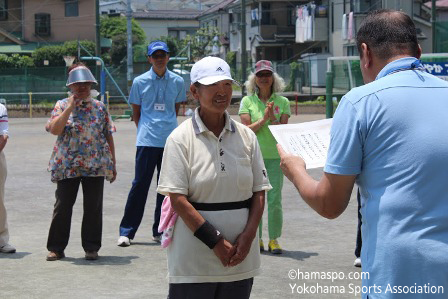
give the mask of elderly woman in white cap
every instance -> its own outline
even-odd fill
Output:
[[[51,173],[51,180],[57,184],[55,195],[56,199],[47,245],[48,250],[47,261],[54,261],[65,257],[64,251],[68,243],[70,232],[72,210],[81,183],[83,188],[84,212],[81,236],[86,260],[96,260],[101,246],[102,230],[102,215],[104,178],[112,183],[116,179],[115,154],[112,133],[116,131],[115,127],[104,104],[94,98],[96,91],[91,89],[92,84],[97,83],[89,69],[81,63],[70,66],[67,84],[71,91],[69,98],[58,101],[46,126],[47,131],[58,136],[50,160],[48,169]]]
[[[222,59],[214,57],[206,57],[196,63],[191,70],[191,83],[190,90],[194,98],[199,101],[200,107],[196,109],[192,118],[185,121],[171,133],[166,143],[157,192],[170,196],[173,209],[179,216],[175,225],[172,242],[168,247],[169,299],[184,298],[249,298],[253,282],[253,277],[260,271],[260,254],[258,248],[258,225],[264,209],[265,191],[271,188],[266,173],[261,154],[255,134],[247,127],[232,120],[226,110],[231,102],[233,81],[228,64]]]

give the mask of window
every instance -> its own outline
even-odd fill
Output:
[[[260,16],[259,12],[258,3],[254,2],[256,3],[252,4],[250,14],[251,23],[251,27],[255,27],[259,25]]]
[[[79,5],[78,0],[65,0],[65,17],[75,17],[79,16]]]
[[[373,10],[380,9],[382,4],[382,2],[381,1],[373,0],[350,0],[351,11],[355,13],[366,13]]]
[[[283,48],[279,47],[274,48],[276,49],[276,60],[279,61],[283,60],[282,53],[282,49]]]
[[[296,14],[296,10],[294,6],[287,6],[287,25],[290,26],[295,26],[297,17]]]
[[[271,7],[270,3],[266,2],[262,2],[262,10],[261,25],[270,25],[271,23]]]
[[[334,8],[334,2],[332,2],[331,5],[331,31],[333,34],[335,25],[334,22],[335,24]]]
[[[414,1],[413,4],[413,15],[421,18],[429,22],[431,19],[430,9],[425,6],[419,1]]]
[[[38,36],[49,36],[51,35],[50,18],[50,14],[44,13],[38,13],[40,14],[35,14],[35,34]]]
[[[176,30],[168,30],[168,36],[169,36],[173,37],[177,39],[178,37],[178,31]]]
[[[7,20],[8,18],[8,1],[6,0],[0,0],[0,20]]]
[[[359,54],[357,48],[357,46],[351,45],[346,47],[346,56],[358,56]]]
[[[240,26],[240,22],[241,18],[240,13],[236,13],[234,11],[231,15],[230,13],[231,18],[229,18],[230,26],[230,30],[235,33],[235,32],[239,30]]]
[[[181,39],[181,40],[186,38],[187,34],[191,34],[190,31],[186,30],[174,29],[168,29],[168,35],[177,39]]]

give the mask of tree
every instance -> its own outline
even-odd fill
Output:
[[[100,22],[100,34],[102,37],[114,39],[114,37],[121,35],[127,35],[127,22],[126,17],[112,17],[102,16]],[[133,18],[131,23],[132,31],[132,35],[137,38],[135,39],[137,44],[146,44],[146,36],[144,31],[139,24]]]
[[[125,34],[121,34],[116,36],[113,38],[112,46],[109,54],[111,59],[112,64],[116,65],[120,65],[122,61],[126,56],[127,58],[127,35]],[[137,39],[139,39],[135,36],[134,35],[132,39],[133,49],[137,47],[142,46],[143,48],[143,45],[139,45]],[[134,53],[134,57],[135,55],[137,53]]]
[[[100,35],[103,37],[112,39],[112,46],[109,54],[111,62],[115,65],[119,65],[122,61],[127,55],[127,21],[125,17],[109,17],[105,16],[101,18],[100,27]],[[133,47],[145,45],[146,43],[146,37],[145,33],[139,24],[134,20],[132,20],[132,43]]]
[[[189,44],[191,53],[193,60],[196,60],[204,57],[212,52],[213,45],[218,47],[221,45],[218,38],[222,35],[216,27],[205,27],[199,29],[196,34],[192,36],[188,35],[182,42],[182,46]]]
[[[170,51],[170,56],[173,57],[177,56],[178,52],[183,49],[181,49],[181,42],[179,39],[172,36],[164,36],[160,37],[160,40],[166,43]]]

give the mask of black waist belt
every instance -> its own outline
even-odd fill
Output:
[[[204,203],[190,202],[193,207],[197,210],[208,211],[232,210],[247,208],[250,208],[251,200],[252,199],[246,199],[248,200],[234,202],[212,203]]]

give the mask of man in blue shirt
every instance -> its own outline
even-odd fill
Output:
[[[177,113],[181,102],[186,101],[186,92],[183,79],[166,68],[169,60],[169,49],[163,41],[154,41],[148,47],[148,62],[153,65],[150,70],[134,79],[129,98],[133,111],[133,119],[137,127],[135,176],[128,197],[123,217],[120,226],[120,236],[118,240],[118,246],[126,247],[134,237],[143,217],[148,192],[155,168],[157,167],[157,181],[159,176],[165,142],[168,136],[177,126]],[[158,228],[160,217],[160,211],[164,196],[158,193],[154,215],[153,232],[153,240],[160,243],[160,235]]]
[[[369,273],[369,278],[363,279],[362,298],[447,298],[448,288],[448,137],[448,83],[425,72],[419,60],[421,53],[417,40],[415,25],[405,13],[388,10],[381,10],[370,13],[363,22],[357,34],[357,44],[360,55],[361,70],[366,85],[353,89],[344,96],[335,114],[331,131],[331,141],[324,173],[319,182],[314,180],[306,173],[304,160],[286,153],[278,145],[283,172],[294,184],[305,201],[321,215],[327,218],[336,218],[346,209],[355,181],[359,187],[361,196],[362,230],[362,270]]]

